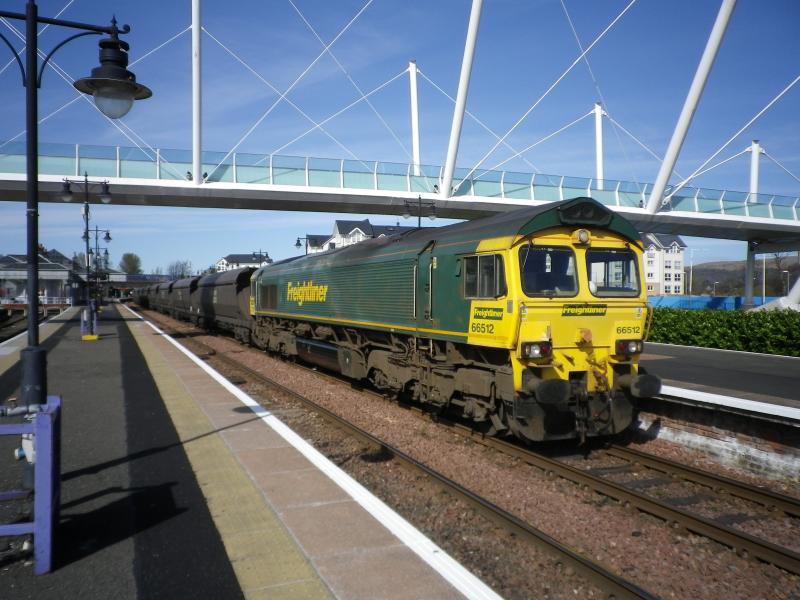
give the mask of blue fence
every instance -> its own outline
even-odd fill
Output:
[[[648,296],[648,301],[653,307],[660,308],[670,308],[703,310],[707,309],[712,310],[737,310],[741,308],[745,298],[741,296],[707,296],[703,295],[697,296],[675,296]],[[758,306],[762,304],[762,297],[753,297],[754,305]],[[765,298],[765,304],[778,298],[770,296]]]

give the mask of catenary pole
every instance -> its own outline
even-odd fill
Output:
[[[201,13],[201,0],[192,0],[192,178],[196,185],[203,183],[202,168],[202,132],[201,109],[201,36],[202,32]]]
[[[647,211],[653,215],[658,211],[669,179],[672,174],[686,136],[726,30],[731,16],[736,4],[736,0],[723,0],[690,88],[654,185],[647,203]]]
[[[473,0],[472,5],[459,82],[444,172],[441,193],[442,197],[446,199],[450,196],[461,131],[466,104],[470,78],[482,7],[482,0]]]

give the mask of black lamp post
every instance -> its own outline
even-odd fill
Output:
[[[88,307],[89,305],[89,275],[91,266],[89,256],[91,252],[89,241],[89,229],[90,211],[89,198],[90,188],[93,186],[100,188],[99,199],[105,204],[111,203],[111,196],[108,181],[89,181],[86,171],[82,180],[71,180],[67,178],[63,180],[61,199],[65,202],[71,202],[73,198],[72,185],[76,185],[83,186],[84,206],[83,205],[84,232],[82,238],[85,243],[85,255],[86,281],[85,300]]]
[[[91,308],[96,309],[97,304],[101,301],[102,297],[100,293],[100,278],[101,264],[103,269],[107,269],[108,253],[108,247],[99,247],[100,234],[103,233],[105,234],[102,239],[105,243],[111,242],[110,230],[105,229],[101,229],[96,226],[92,229],[88,229],[88,234],[93,234],[94,240],[94,253],[90,247],[87,254],[93,255],[94,271],[92,278],[94,282],[92,288],[94,293],[95,305]],[[100,250],[104,250],[104,255],[101,260]]]
[[[257,251],[253,251],[252,254],[253,260],[259,260],[259,267],[263,263],[270,264],[274,262],[269,256],[268,252],[264,252],[260,249]]]
[[[306,237],[298,237],[295,244],[295,248],[300,249],[304,245],[300,243],[302,239],[305,243],[305,253],[307,256],[308,252],[308,238]]]
[[[38,111],[38,92],[45,67],[54,53],[69,42],[83,36],[105,34],[110,36],[100,41],[100,66],[92,70],[91,76],[74,82],[74,86],[81,92],[92,94],[99,109],[113,119],[126,114],[134,100],[147,98],[153,94],[148,88],[136,82],[135,75],[127,70],[129,45],[118,38],[119,33],[129,33],[130,27],[126,24],[120,31],[113,18],[110,27],[105,27],[58,19],[40,17],[35,0],[27,0],[25,14],[0,10],[0,17],[26,22],[26,63],[24,67],[12,44],[0,32],[0,38],[11,50],[20,69],[26,92],[27,251],[28,273],[27,291],[28,299],[28,347],[21,352],[22,377],[21,390],[22,401],[25,405],[45,403],[47,394],[45,349],[39,347],[38,322]],[[47,54],[39,67],[37,28],[40,23],[81,30],[58,44]]]
[[[410,218],[415,207],[418,220],[418,224],[417,228],[421,228],[421,221],[423,206],[430,210],[428,217],[432,220],[436,219],[435,208],[435,203],[432,201],[425,201],[423,202],[420,194],[416,203],[408,200],[404,200],[405,208],[403,216],[405,219]]]

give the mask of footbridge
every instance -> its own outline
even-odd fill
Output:
[[[445,198],[441,193],[443,167],[405,163],[243,153],[229,154],[204,152],[202,170],[213,175],[199,182],[192,179],[191,151],[158,149],[151,153],[136,147],[40,144],[39,200],[46,202],[63,202],[64,179],[84,176],[106,179],[111,185],[114,205],[128,205],[400,215],[415,211],[420,198],[426,211],[445,218],[468,219],[514,208],[579,196],[590,196],[624,215],[642,231],[748,241],[758,245],[758,252],[800,250],[800,198],[739,191],[684,187],[666,199],[654,214],[645,208],[654,184],[627,181],[505,171],[482,171],[465,178],[467,169],[456,169],[453,181],[454,195]],[[25,144],[11,142],[0,151],[0,200],[25,201]]]

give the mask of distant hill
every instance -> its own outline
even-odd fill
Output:
[[[745,261],[718,261],[699,264],[693,266],[693,294],[700,294],[712,293],[716,281],[716,295],[744,295]],[[788,269],[790,285],[794,285],[800,275],[800,267],[797,254],[778,257],[779,265],[771,254],[766,258],[766,296],[781,296],[786,294],[786,273],[782,272]],[[754,295],[760,295],[762,288],[762,276],[763,262],[759,258],[755,263],[754,276]],[[689,268],[685,267],[685,276],[688,288],[689,276]]]

